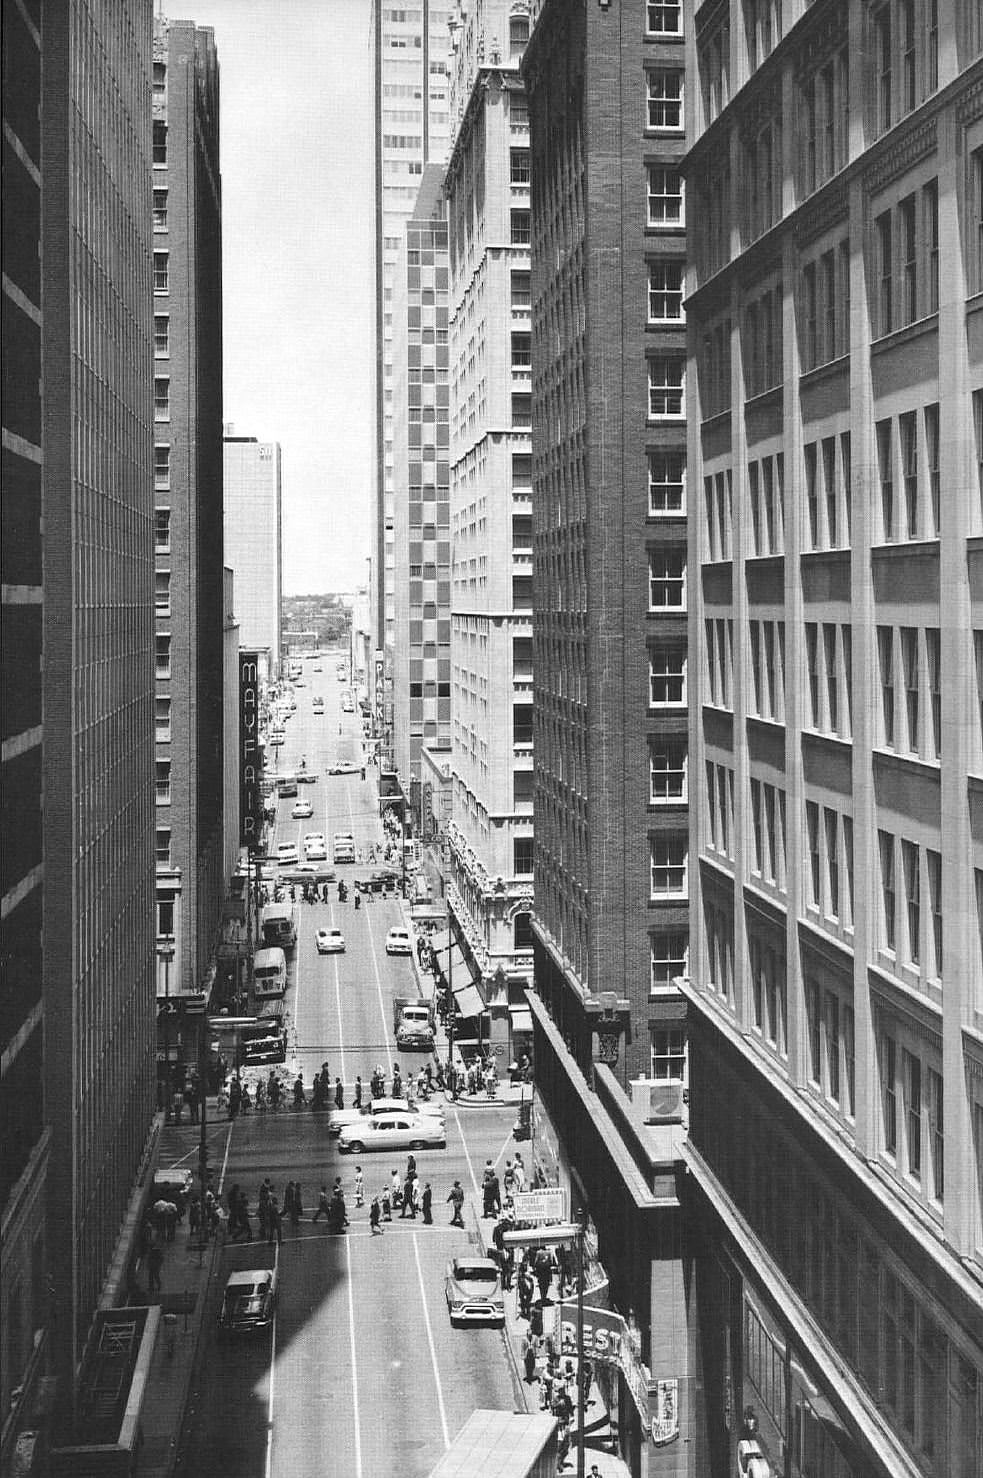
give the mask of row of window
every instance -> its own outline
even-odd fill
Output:
[[[912,967],[923,979],[941,980],[943,964],[942,869],[940,853],[920,846],[916,842],[878,830],[881,891],[881,937],[883,949],[900,965]],[[926,910],[922,904],[925,898],[929,902]]]
[[[881,704],[879,740],[883,747],[935,761],[941,759],[941,644],[939,628],[894,627],[882,625],[877,628],[878,663],[881,693]]]
[[[815,912],[820,920],[839,926],[834,932],[852,928],[854,919],[854,870],[853,823],[852,818],[809,799],[805,804],[807,849],[809,866],[806,881],[806,906]]]
[[[752,777],[750,781],[750,810],[752,825],[752,872],[760,880],[783,892],[787,892],[787,868],[786,849],[787,827],[785,791],[780,788]]]
[[[877,422],[878,496],[874,511],[875,537],[885,543],[938,537],[940,532],[941,498],[939,462],[939,406],[935,404]]]
[[[733,861],[734,829],[734,773],[729,767],[706,762],[707,841],[710,848],[729,861]]]
[[[907,1184],[939,1206],[944,1202],[945,1180],[944,1145],[944,1091],[940,1063],[929,1067],[923,1060],[924,1044],[912,1040],[902,1045],[893,1031],[883,1030],[879,1042],[879,1062],[882,1102],[883,1149]]]
[[[804,477],[809,547],[814,550],[848,547],[851,539],[852,517],[851,432],[845,432],[838,438],[831,436],[804,446]]]
[[[807,622],[805,626],[809,705],[806,721],[813,730],[849,739],[852,733],[852,627],[848,624]]]
[[[648,608],[650,612],[671,610],[680,612],[686,610],[686,553],[684,548],[671,546],[649,551]]]
[[[876,218],[875,227],[877,249],[876,334],[882,336],[939,310],[939,245],[938,182],[933,178],[918,191],[913,192]]]

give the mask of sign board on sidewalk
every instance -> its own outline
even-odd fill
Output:
[[[562,1187],[546,1187],[537,1190],[513,1194],[513,1202],[516,1221],[537,1224],[566,1221],[567,1217],[566,1190]]]

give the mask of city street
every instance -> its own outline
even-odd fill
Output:
[[[228,1270],[252,1266],[250,1246],[226,1245],[214,1281],[203,1336],[206,1346],[182,1439],[181,1472],[293,1478],[337,1472],[374,1478],[426,1475],[475,1406],[512,1409],[518,1402],[502,1334],[497,1328],[450,1329],[442,1287],[446,1261],[472,1244],[472,1232],[449,1227],[448,1191],[456,1177],[472,1192],[486,1158],[497,1159],[509,1144],[514,1111],[504,1106],[447,1112],[447,1148],[417,1153],[420,1179],[433,1185],[434,1226],[397,1218],[377,1237],[368,1230],[368,1202],[394,1169],[405,1172],[406,1152],[363,1157],[367,1204],[354,1208],[354,1162],[326,1137],[326,1115],[287,1109],[215,1124],[210,1140],[210,1164],[224,1191],[238,1183],[255,1211],[259,1183],[268,1174],[281,1199],[287,1180],[300,1180],[306,1213],[298,1229],[284,1225],[278,1314],[272,1331],[244,1340],[217,1337],[217,1307]],[[394,1056],[392,994],[417,992],[411,960],[384,954],[385,932],[403,918],[397,899],[368,901],[356,912],[351,891],[347,904],[299,904],[300,932],[287,997],[294,1035],[283,1074],[289,1084],[299,1064],[307,1086],[324,1060],[345,1081],[347,1106],[356,1072],[366,1081],[378,1063],[389,1078],[396,1059],[404,1070],[420,1064]],[[302,757],[321,774],[317,784],[299,788],[314,804],[314,818],[291,821],[289,800],[281,802],[274,842],[321,827],[330,847],[333,830],[351,829],[361,852],[381,835],[371,777],[324,775],[325,765],[336,756],[360,758],[359,716],[339,713],[341,688],[326,658],[324,674],[313,674],[309,661],[279,768],[291,769]],[[337,1174],[343,1177],[351,1225],[346,1236],[331,1236],[324,1221],[311,1224],[321,1182],[331,1187]],[[190,1126],[166,1131],[170,1158],[194,1165],[195,1131]],[[341,926],[347,945],[345,954],[318,956],[313,933],[320,926]],[[325,696],[325,717],[313,716],[310,696]],[[269,1249],[253,1244],[262,1263]]]

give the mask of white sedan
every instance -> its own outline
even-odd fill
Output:
[[[390,955],[412,955],[412,941],[410,933],[407,929],[397,927],[389,930],[386,937],[385,946],[386,953]]]
[[[377,1099],[360,1109],[354,1108],[330,1111],[327,1122],[328,1137],[336,1138],[344,1127],[363,1124],[369,1119],[385,1114],[419,1115],[434,1118],[444,1127],[444,1104],[437,1100],[417,1100],[413,1108],[406,1099]]]
[[[445,1148],[446,1134],[443,1122],[439,1118],[429,1115],[396,1112],[371,1116],[360,1123],[343,1126],[339,1138],[339,1148],[343,1153],[360,1154],[375,1151],[408,1149],[415,1151],[430,1148]]]
[[[299,799],[294,802],[291,812],[291,816],[296,819],[310,818],[313,814],[313,805],[309,800],[303,799]]]
[[[316,931],[315,940],[318,954],[340,953],[345,952],[345,942],[341,930],[336,928],[328,929],[321,928]]]

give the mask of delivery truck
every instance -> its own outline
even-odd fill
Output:
[[[435,1014],[433,1002],[420,997],[395,996],[394,1001],[394,1029],[397,1048],[433,1051],[435,1043]]]

